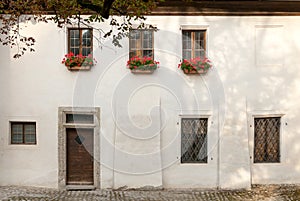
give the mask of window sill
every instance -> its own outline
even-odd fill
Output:
[[[150,70],[145,70],[133,69],[130,71],[134,74],[152,74],[155,70],[156,69]]]
[[[198,71],[194,70],[188,71],[189,70],[185,69],[183,70],[184,74],[191,75],[195,75],[206,74],[208,70],[196,70]]]
[[[68,70],[71,71],[79,71],[80,70],[87,71],[91,69],[91,66],[79,66],[71,67],[67,66]]]

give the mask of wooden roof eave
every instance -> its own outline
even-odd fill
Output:
[[[199,1],[193,2],[171,1],[166,1],[166,2],[158,4],[158,7],[152,11],[150,15],[229,15],[238,16],[257,15],[285,15],[289,16],[294,15],[300,15],[300,1]]]

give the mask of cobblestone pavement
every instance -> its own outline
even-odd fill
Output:
[[[84,191],[66,191],[53,189],[28,187],[0,186],[0,200],[5,201],[80,201],[92,201],[96,200],[111,201],[188,201],[197,200],[220,201],[234,201],[238,200],[247,201],[251,200],[274,201],[283,201],[287,200],[290,201],[295,200],[300,201],[300,186],[296,185],[256,185],[250,190],[206,190],[194,189],[184,190],[180,189],[176,190],[106,190]]]

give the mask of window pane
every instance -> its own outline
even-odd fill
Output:
[[[152,48],[152,36],[153,32],[152,31],[144,30],[143,33],[143,48]]]
[[[182,33],[182,49],[183,59],[188,59],[198,57],[205,57],[206,53],[205,52],[205,44],[206,30],[195,30],[197,31],[191,30],[184,30]]]
[[[139,40],[141,37],[141,32],[137,30],[134,30],[130,31],[130,39],[135,40]]]
[[[183,42],[183,49],[189,49],[193,48],[191,46],[191,31],[184,31],[182,32],[183,36],[182,40]]]
[[[25,137],[25,143],[28,144],[34,144],[36,141],[36,135],[26,134]]]
[[[144,50],[143,52],[143,56],[152,57],[153,55],[153,51],[151,50]]]
[[[135,56],[137,56],[136,51],[130,51],[129,56],[131,58]]]
[[[70,51],[74,53],[75,55],[79,54],[79,48],[70,48]]]
[[[152,41],[148,40],[145,40],[144,38],[143,43],[143,48],[152,48]]]
[[[82,46],[85,47],[90,47],[91,45],[91,39],[83,39],[83,41]]]
[[[11,135],[12,135],[11,139],[12,139],[11,143],[14,144],[35,144],[36,142],[36,123],[24,122],[12,122],[11,125]]]
[[[66,123],[80,123],[93,124],[94,122],[94,115],[90,114],[66,114]]]
[[[70,30],[70,38],[79,38],[80,33],[79,30]]]
[[[195,54],[195,57],[199,57],[204,58],[205,56],[205,51],[203,50],[196,50],[194,54]]]
[[[70,36],[69,41],[70,49],[77,47],[81,46],[80,45],[80,38],[79,34],[80,34],[79,30],[70,30]]]
[[[184,163],[207,163],[207,125],[208,119],[206,118],[183,118],[181,121],[181,162]]]
[[[202,46],[201,41],[195,41],[195,49],[203,49]]]
[[[89,56],[87,55],[91,54],[91,48],[83,48],[82,51],[82,55],[85,56]]]
[[[82,30],[82,35],[83,33],[82,38],[82,46],[88,47],[91,46],[91,39],[92,41],[91,36],[91,31],[89,30]]]
[[[35,134],[35,125],[31,124],[26,124],[24,125],[25,133],[26,134]]]
[[[191,59],[191,50],[184,50],[183,53],[183,59]]]
[[[254,162],[257,163],[273,163],[280,162],[280,117],[274,117],[270,118],[255,118],[254,121]]]
[[[131,49],[135,49],[137,46],[136,42],[137,44],[137,41],[135,40],[130,40],[130,47]]]
[[[85,39],[91,39],[91,30],[85,29],[87,30],[82,30],[82,38]]]
[[[21,134],[13,134],[12,137],[12,144],[24,143],[23,142],[23,135]]]
[[[12,134],[23,134],[23,125],[21,124],[12,124]]]
[[[140,31],[136,30],[132,30],[131,32],[130,30],[130,46],[131,50],[133,50],[141,47],[140,46],[139,44],[140,44],[141,35]]]
[[[198,49],[204,49],[204,31],[195,31],[195,48]]]
[[[85,56],[92,53],[92,30],[88,29],[70,29],[69,32],[69,51],[73,52],[75,55],[82,54]],[[81,33],[81,37],[80,35]]]
[[[153,31],[151,30],[133,30],[130,32],[130,36],[129,41],[130,45],[129,54],[130,58],[134,56],[140,56],[138,57],[148,56],[153,57]]]

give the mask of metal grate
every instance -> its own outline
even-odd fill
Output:
[[[207,163],[207,131],[208,119],[206,118],[182,118],[181,121],[181,163]]]
[[[270,117],[268,118],[255,118],[254,121],[254,163],[273,163],[280,162],[280,117]]]

